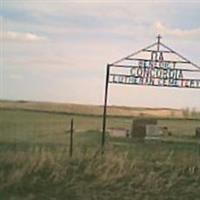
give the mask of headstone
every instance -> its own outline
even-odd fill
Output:
[[[156,119],[148,118],[140,118],[138,119],[134,119],[132,123],[131,134],[132,138],[139,139],[144,139],[146,137],[147,133],[148,132],[156,127],[153,128],[153,125],[154,127],[157,123],[157,120]]]
[[[159,127],[157,125],[147,124],[146,127],[146,136],[152,137],[150,136],[158,136],[162,135],[162,132],[161,132]]]
[[[110,128],[109,130],[108,128],[109,135],[112,137],[129,137],[129,130],[124,128]]]

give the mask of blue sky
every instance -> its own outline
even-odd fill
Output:
[[[163,37],[162,41],[195,62],[200,65],[200,3],[196,1],[118,1],[111,0],[105,1],[59,1],[47,0],[43,1],[35,0],[3,0],[0,7],[1,41],[1,58],[0,69],[1,75],[0,98],[5,99],[17,99],[66,102],[89,104],[102,104],[104,91],[105,69],[106,64],[110,63],[155,41],[157,33],[160,33]],[[137,106],[160,107],[175,107],[179,108],[190,107],[200,108],[200,90],[158,88],[114,85],[110,86],[109,97],[109,104]]]

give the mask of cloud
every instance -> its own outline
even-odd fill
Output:
[[[42,1],[34,0],[22,0],[18,1],[12,0],[6,0],[4,10],[0,11],[4,23],[3,36],[7,44],[4,47],[4,64],[7,72],[5,76],[7,77],[11,74],[6,83],[7,87],[5,95],[9,98],[24,98],[61,101],[68,101],[80,103],[102,103],[105,71],[105,66],[107,62],[111,63],[152,42],[158,32],[162,34],[164,43],[171,45],[184,54],[197,60],[200,45],[199,44],[199,6],[191,3],[178,3],[174,4],[162,1],[126,1],[126,3],[114,0],[94,0],[94,3],[87,0],[81,0],[67,1],[59,0],[55,1],[49,0]],[[148,93],[146,88],[141,92],[140,87],[130,87],[130,90],[123,88],[121,90],[115,86],[111,91],[110,102],[115,104],[130,105],[180,106],[184,105],[199,106],[199,94],[193,93],[184,96],[184,91],[180,96],[180,103],[176,96],[163,89],[157,92],[153,89]],[[150,98],[154,92],[159,98]],[[134,96],[138,93],[142,93],[137,98]],[[89,91],[91,95],[84,95]],[[191,96],[196,96],[191,101]],[[168,101],[172,96],[176,97]],[[162,95],[159,94],[163,91]]]
[[[4,33],[2,37],[1,38],[9,41],[22,42],[34,42],[43,41],[47,38],[28,32],[19,32],[9,31],[5,33]]]
[[[23,78],[22,75],[18,74],[10,74],[9,78],[15,80],[21,80]]]
[[[195,40],[199,40],[200,38],[200,28],[192,29],[182,29],[176,28],[174,29],[167,27],[160,22],[156,22],[155,25],[155,31],[160,34],[163,35],[169,36],[177,38]]]

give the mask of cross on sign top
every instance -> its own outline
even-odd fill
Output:
[[[160,34],[157,36],[158,42],[159,44],[161,39],[162,38]]]

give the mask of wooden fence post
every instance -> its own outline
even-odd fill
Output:
[[[74,125],[74,121],[72,117],[71,121],[70,132],[70,141],[69,152],[69,156],[72,157],[73,153],[73,139]]]

